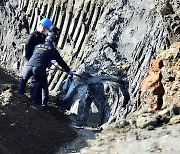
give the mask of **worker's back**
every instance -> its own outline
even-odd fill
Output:
[[[46,34],[45,36],[44,34],[37,31],[34,31],[34,32],[30,34],[26,42],[25,49],[25,57],[27,61],[30,59],[33,53],[33,51],[36,45],[37,46],[39,44],[45,43]]]
[[[44,43],[46,44],[41,44],[36,46],[33,52],[33,54],[28,63],[26,64],[30,66],[41,67],[39,66],[46,68],[50,62],[53,56],[54,58],[55,54],[53,51],[53,49],[55,50],[57,49],[54,49],[53,45],[49,43]]]
[[[52,60],[56,60],[59,65],[68,72],[70,69],[64,61],[57,50],[56,50],[52,44],[47,42],[48,43],[38,45],[36,46],[32,56],[28,62],[27,65],[28,66],[41,67],[42,69],[46,69],[51,61]]]

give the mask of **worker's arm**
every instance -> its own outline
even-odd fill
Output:
[[[69,67],[60,55],[58,51],[57,50],[55,51],[54,49],[54,58],[59,65],[68,73],[71,71]],[[70,75],[72,75],[71,73]]]

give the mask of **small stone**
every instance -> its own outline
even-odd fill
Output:
[[[160,153],[163,151],[160,149],[158,149],[157,152]]]
[[[11,125],[12,127],[15,126],[15,123],[12,123]]]
[[[151,125],[147,127],[147,130],[154,130],[154,126]]]
[[[145,128],[152,125],[153,126],[157,126],[157,121],[156,117],[151,115],[152,116],[142,117],[144,116],[139,116],[137,119],[136,124],[138,128]]]
[[[170,113],[168,112],[171,112],[167,109],[165,109],[158,112],[159,115],[169,115]]]
[[[175,124],[180,123],[180,115],[178,115],[173,117],[172,117],[169,122],[169,124]]]

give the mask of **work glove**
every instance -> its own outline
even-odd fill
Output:
[[[74,75],[73,71],[71,70],[67,73],[70,75]]]
[[[51,63],[54,63],[52,64],[56,63],[56,60],[51,60]]]
[[[48,65],[48,69],[50,69],[50,67],[56,63],[56,60],[51,60],[51,61]]]

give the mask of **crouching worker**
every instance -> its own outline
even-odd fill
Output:
[[[20,81],[19,88],[18,90],[19,94],[23,95],[25,91],[27,80],[34,74],[36,85],[42,87],[42,101],[41,103],[37,102],[38,100],[38,88],[35,87],[35,91],[32,104],[41,104],[42,109],[44,109],[46,110],[48,106],[47,105],[49,92],[48,91],[48,84],[46,72],[46,69],[51,61],[52,60],[56,60],[56,61],[69,75],[73,75],[73,73],[65,62],[60,55],[56,48],[56,46],[58,42],[58,37],[55,35],[50,34],[50,35],[46,37],[46,43],[44,44],[37,45],[34,50],[33,54],[29,61],[27,63],[24,70],[22,78]]]

